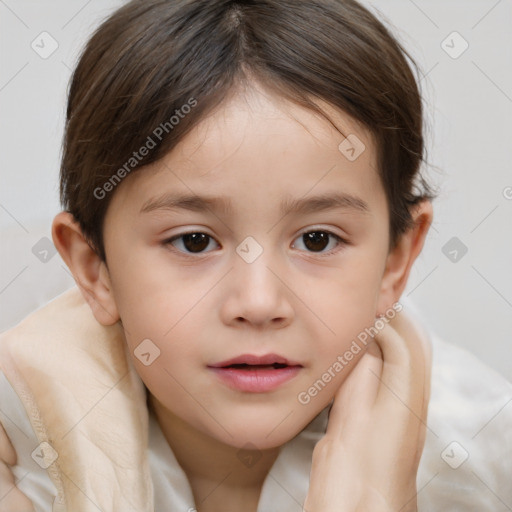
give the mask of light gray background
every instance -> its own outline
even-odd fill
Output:
[[[512,115],[512,2],[504,0],[443,1],[397,0],[363,2],[382,13],[397,35],[421,66],[424,77],[421,81],[427,111],[429,160],[433,167],[427,170],[432,180],[441,186],[441,194],[435,202],[435,219],[424,251],[414,267],[406,293],[413,300],[435,330],[447,341],[465,347],[512,381]],[[74,284],[61,259],[42,238],[50,238],[51,220],[58,211],[58,175],[67,83],[81,47],[98,23],[123,2],[111,0],[19,0],[0,0],[0,160],[0,230],[2,242],[0,256],[0,331],[16,324],[31,311]],[[58,49],[45,60],[30,47],[33,41],[42,46],[40,33],[47,31],[58,43]],[[449,36],[456,30],[469,45],[465,52],[453,59],[464,43],[458,36]],[[455,236],[460,248],[445,245]],[[460,243],[467,247],[467,253],[461,257]]]

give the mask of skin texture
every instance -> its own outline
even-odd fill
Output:
[[[256,87],[235,91],[231,98],[193,130],[166,158],[126,177],[115,191],[105,219],[104,231],[107,265],[90,249],[74,219],[64,211],[55,217],[52,238],[99,322],[107,326],[121,320],[127,344],[137,370],[149,390],[157,418],[168,441],[189,478],[200,511],[231,510],[226,504],[255,510],[263,481],[279,452],[279,447],[299,433],[333,398],[366,351],[362,350],[306,405],[297,400],[349,347],[356,336],[399,300],[414,260],[421,250],[432,216],[431,203],[423,202],[414,211],[415,227],[404,235],[395,249],[389,253],[389,214],[384,191],[378,175],[375,146],[370,134],[346,115],[332,110],[338,128],[346,135],[355,133],[367,149],[352,163],[337,148],[345,138],[324,119]],[[297,376],[272,392],[261,393],[238,392],[224,385],[206,366],[246,353],[262,355],[273,351],[304,366]],[[341,208],[301,214],[280,212],[280,202],[286,197],[299,199],[335,191],[356,196],[366,203],[369,211]],[[233,211],[212,208],[204,212],[162,209],[139,213],[144,204],[166,192],[229,197]],[[132,354],[143,339],[149,339],[160,349],[160,356],[147,367]],[[189,253],[181,237],[165,244],[166,240],[188,232],[209,234],[202,253]],[[305,245],[302,234],[313,231],[330,231],[348,242],[339,244],[332,235],[316,252]],[[253,237],[264,252],[249,264],[235,250],[247,236]],[[251,469],[242,464],[237,454],[250,441],[262,457]],[[317,494],[309,496],[312,511],[328,510]],[[317,456],[317,477],[334,470]],[[359,382],[364,386],[376,376],[366,372]],[[381,350],[373,349],[372,362],[381,361]]]

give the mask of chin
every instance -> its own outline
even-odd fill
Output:
[[[249,443],[262,450],[275,448],[281,446],[289,441],[304,429],[312,418],[306,417],[298,419],[296,414],[288,412],[285,414],[272,414],[264,415],[261,411],[256,415],[242,414],[237,417],[231,416],[228,421],[222,423],[223,428],[214,422],[209,424],[207,433],[211,436],[224,443],[237,448],[248,448],[245,446]]]
[[[227,434],[222,436],[222,439],[217,439],[228,445],[241,450],[268,450],[280,447],[292,439],[297,434],[291,433],[282,433],[279,435],[272,435],[267,437],[268,431],[255,431],[255,429],[251,429],[231,437]]]

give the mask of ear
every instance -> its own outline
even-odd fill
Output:
[[[113,325],[119,320],[119,316],[113,293],[108,270],[106,264],[91,247],[85,238],[78,223],[70,212],[61,212],[54,219],[52,225],[52,236],[55,246],[71,272],[83,296],[88,303],[97,321],[103,325]]]
[[[411,213],[413,218],[414,224],[408,231],[402,234],[398,241],[396,246],[390,251],[387,257],[385,270],[382,278],[377,307],[377,315],[383,315],[396,302],[399,300],[406,286],[411,268],[414,262],[422,249],[430,226],[433,218],[433,211],[431,202],[426,199],[414,207]]]

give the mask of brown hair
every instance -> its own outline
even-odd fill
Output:
[[[390,210],[390,245],[394,246],[400,235],[412,226],[411,206],[434,195],[419,171],[424,155],[422,102],[417,83],[406,58],[418,69],[413,60],[377,18],[353,0],[135,0],[117,10],[99,26],[84,49],[70,83],[60,180],[61,201],[64,209],[72,213],[92,247],[105,259],[102,231],[103,220],[117,180],[166,155],[186,134],[227,97],[237,83],[255,77],[280,95],[327,117],[313,100],[320,99],[345,112],[368,128],[376,141],[378,167]],[[133,152],[144,146],[151,149],[135,157]]]

